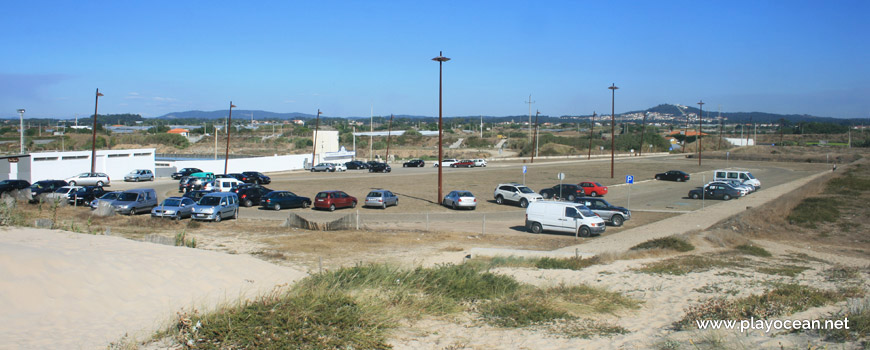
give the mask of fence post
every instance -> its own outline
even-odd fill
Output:
[[[485,234],[486,228],[486,217],[484,212],[483,217],[482,235],[483,234]]]
[[[357,210],[356,213],[356,230],[359,230],[359,210]]]

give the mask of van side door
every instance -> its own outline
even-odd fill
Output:
[[[567,232],[575,232],[579,226],[578,218],[578,214],[576,208],[572,207],[565,207],[562,217],[560,219],[562,231]]]

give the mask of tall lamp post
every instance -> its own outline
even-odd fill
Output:
[[[647,117],[649,113],[650,112],[645,112],[644,115],[642,123],[642,130],[639,149],[638,156],[642,156],[642,151],[644,144],[645,123]]]
[[[431,59],[439,62],[439,119],[438,126],[439,124],[438,145],[438,186],[436,203],[440,203],[442,196],[442,167],[443,147],[442,142],[443,134],[442,107],[442,81],[443,63],[451,59],[443,56],[443,51],[439,51],[439,56]]]
[[[26,109],[18,109],[17,111],[20,115],[20,153],[24,155],[24,134],[23,115]]]
[[[95,172],[96,158],[96,129],[97,125],[98,105],[98,100],[100,96],[105,96],[101,93],[100,93],[98,88],[96,89],[95,104],[95,111],[93,120],[92,141],[91,169],[91,173]]]
[[[233,102],[231,100],[230,104],[229,113],[226,127],[227,129],[227,138],[225,158],[225,163],[224,174],[227,174],[228,168],[228,154],[230,142],[231,128],[231,124],[232,108],[237,107],[231,103]]]
[[[612,91],[612,102],[611,125],[611,178],[614,178],[615,149],[615,91],[619,88],[612,84],[612,86],[607,88]]]
[[[698,102],[699,106],[699,123],[698,134],[696,138],[696,140],[698,143],[697,147],[698,151],[698,165],[701,166],[701,149],[702,147],[701,142],[703,111],[703,105],[705,104],[702,100]]]
[[[591,151],[593,136],[594,123],[594,119],[596,115],[596,112],[594,111],[590,121],[590,127],[589,148],[587,158],[587,160],[591,159]]]
[[[538,148],[538,138],[537,140],[538,134],[538,117],[541,113],[538,111],[536,111],[535,119],[534,134],[534,139],[533,143],[535,146],[535,148],[531,155],[531,159],[530,163],[534,163],[534,158],[537,154]]]
[[[315,164],[315,159],[317,143],[317,135],[319,127],[319,116],[323,113],[318,109],[316,118],[316,122],[315,126],[314,135],[312,155],[312,168]]]

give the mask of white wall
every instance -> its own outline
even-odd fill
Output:
[[[287,155],[264,157],[228,159],[227,168],[227,173],[240,173],[245,171],[276,172],[280,171],[297,170],[304,169],[304,162],[312,157],[310,153],[301,155]],[[161,163],[166,163],[179,169],[192,167],[201,169],[207,172],[212,172],[216,174],[224,174],[225,161],[222,158],[218,160],[193,160],[161,161]],[[320,158],[319,153],[316,157]]]
[[[748,140],[744,138],[723,138],[727,141],[736,146],[751,146],[755,145],[755,140],[750,137]]]
[[[339,152],[339,132],[332,130],[321,130],[316,132],[317,144],[316,153],[318,154],[328,152]],[[320,158],[318,155],[317,157],[319,160]]]
[[[30,182],[49,179],[65,179],[84,172],[90,172],[91,166],[91,151],[74,151],[72,152],[49,152],[31,153],[31,171]],[[132,170],[141,169],[155,170],[155,148],[147,149],[109,150],[100,150],[96,152],[97,157],[95,167],[96,172],[102,172],[107,174],[112,182],[123,181],[123,177]]]

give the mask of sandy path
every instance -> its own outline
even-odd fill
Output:
[[[305,273],[290,268],[273,265],[249,256],[233,255],[209,251],[139,242],[117,237],[89,235],[50,230],[18,228],[0,232],[0,311],[0,349],[88,349],[101,348],[127,334],[142,339],[161,327],[181,309],[194,306],[204,311],[222,302],[230,302],[272,290],[276,285],[293,282],[304,277]]]

